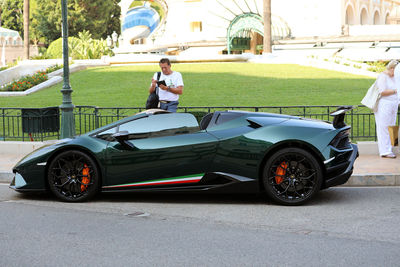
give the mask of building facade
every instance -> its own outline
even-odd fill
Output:
[[[24,51],[24,46],[23,41],[18,32],[16,31],[0,27],[0,66],[4,66],[9,63],[14,62],[19,59],[22,59]],[[37,46],[30,45],[30,51],[32,56],[38,55],[38,50]]]
[[[133,48],[139,44],[148,46],[182,44],[201,42],[225,42],[227,46],[240,46],[239,41],[244,44],[253,43],[253,48],[262,43],[263,33],[260,29],[263,25],[263,0],[162,0],[142,1],[122,0],[120,4],[122,13],[122,33],[124,46]],[[382,26],[393,24],[399,24],[389,30],[400,34],[400,0],[272,0],[271,6],[272,16],[272,40],[349,35],[353,34],[364,35],[363,28],[365,28],[365,34],[379,35],[382,30]],[[147,10],[155,10],[154,14],[146,15]],[[136,19],[131,15],[136,8]],[[357,31],[350,31],[356,25]]]

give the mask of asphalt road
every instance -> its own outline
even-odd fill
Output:
[[[10,190],[6,184],[0,184],[0,266],[184,266],[386,266],[400,266],[400,187],[351,188],[337,187],[323,191],[307,206],[293,207],[277,206],[260,196],[247,195],[129,194],[103,194],[91,202],[70,204],[59,202],[50,195],[23,195]]]

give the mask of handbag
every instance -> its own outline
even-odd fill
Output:
[[[146,109],[158,108],[159,102],[158,89],[159,89],[157,85],[155,89],[148,97],[146,103]],[[160,78],[161,72],[158,72],[157,75],[157,80],[161,79]]]
[[[399,127],[398,125],[396,126],[388,126],[389,135],[390,137],[392,147],[393,146],[398,146],[398,137],[399,131]]]
[[[375,81],[374,83],[368,90],[365,96],[361,101],[362,104],[369,108],[373,111],[376,112],[377,110],[378,103],[381,96],[379,92],[378,86],[377,85]]]

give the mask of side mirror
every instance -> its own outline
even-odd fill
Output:
[[[112,135],[112,137],[116,139],[124,148],[130,149],[134,149],[136,147],[130,142],[129,141],[129,132],[127,131],[120,131],[122,132],[118,132]]]

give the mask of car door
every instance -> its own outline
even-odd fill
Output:
[[[193,115],[182,113],[174,113],[170,114],[163,114],[153,115],[120,125],[115,132],[128,132],[131,136],[128,141],[131,147],[124,146],[118,141],[110,141],[106,150],[106,180],[103,184],[110,187],[126,187],[163,186],[167,184],[193,182],[198,181],[203,174],[208,170],[214,157],[218,141],[218,139],[204,131],[200,131],[196,120]]]

